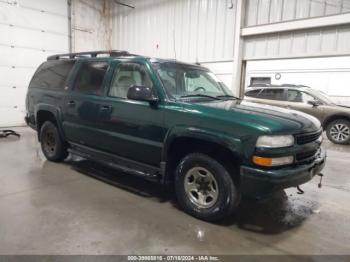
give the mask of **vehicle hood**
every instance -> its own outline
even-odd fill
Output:
[[[198,106],[197,111],[201,106],[205,113],[213,114],[213,117],[224,119],[226,121],[230,121],[245,125],[262,130],[268,133],[291,134],[318,131],[321,127],[319,120],[312,116],[298,111],[257,103],[255,103],[243,100],[226,100],[224,101],[218,101],[202,102],[195,104]]]

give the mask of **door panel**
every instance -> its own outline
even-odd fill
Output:
[[[65,133],[68,140],[74,142],[92,147],[99,148],[102,141],[101,136],[100,126],[99,119],[99,109],[103,104],[103,97],[96,97],[88,95],[72,94],[67,96],[65,102],[65,111],[63,125],[63,129]]]
[[[107,143],[102,145],[106,151],[138,161],[151,164],[159,165],[161,157],[162,144],[165,136],[165,132],[163,126],[163,111],[161,107],[151,107],[148,102],[141,102],[115,98],[109,98],[104,101],[111,107],[111,111],[100,112],[100,119],[104,134],[104,139]]]
[[[133,85],[141,85],[154,88],[154,84],[149,76],[149,72],[146,66],[142,64],[125,62],[121,63],[115,62],[112,67],[113,72],[110,76],[110,87],[107,92],[107,96],[104,100],[104,105],[108,108],[100,112],[99,120],[103,130],[106,144],[100,144],[106,151],[141,162],[154,165],[160,165],[162,145],[165,135],[165,130],[163,127],[163,110],[161,104],[152,106],[147,102],[135,101],[127,99],[127,92],[129,87]]]
[[[99,118],[100,109],[104,104],[104,100],[103,93],[105,80],[104,80],[108,67],[108,63],[103,61],[95,62],[85,61],[87,62],[82,62],[77,66],[78,70],[75,83],[71,83],[72,89],[66,97],[64,102],[63,111],[63,129],[68,140],[74,142],[96,148],[101,147],[100,143],[103,143],[101,125]]]

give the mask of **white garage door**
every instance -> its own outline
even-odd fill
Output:
[[[31,78],[36,69],[49,55],[57,53],[67,52],[69,48],[67,0],[0,0],[0,93],[0,127],[24,125],[25,103],[25,97],[28,85]]]
[[[334,102],[350,106],[350,90],[349,86],[350,78],[350,56],[342,56],[340,57],[308,58],[290,59],[261,60],[255,61],[247,61],[245,87],[247,87],[252,84],[270,83],[278,85],[285,84],[306,85],[322,91],[330,96]]]

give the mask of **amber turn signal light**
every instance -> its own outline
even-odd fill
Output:
[[[293,156],[289,156],[273,158],[261,157],[257,156],[253,156],[253,161],[256,165],[268,167],[275,166],[280,166],[289,164],[293,163],[294,159],[294,157]]]
[[[267,158],[255,156],[253,158],[253,162],[258,165],[263,166],[272,166],[272,158]]]

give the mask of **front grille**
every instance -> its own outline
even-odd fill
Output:
[[[299,162],[307,160],[316,156],[318,149],[314,150],[306,152],[297,153],[296,156],[296,160]]]
[[[319,137],[321,134],[322,136],[322,130],[319,130],[319,131],[311,133],[297,135],[296,138],[297,144],[301,145],[316,141]]]

